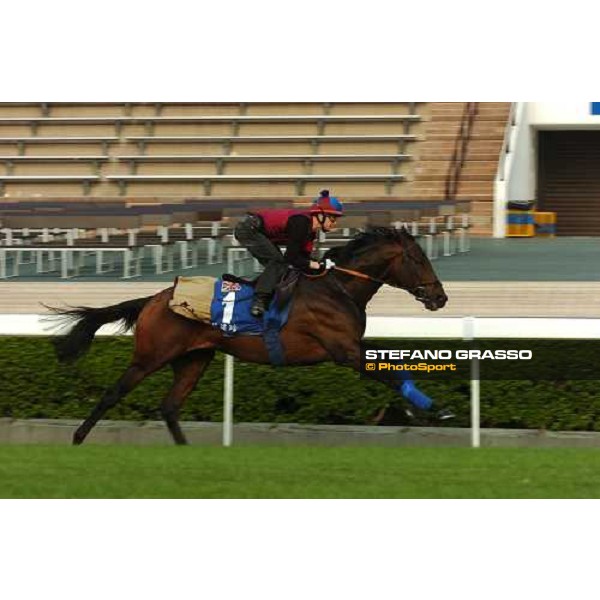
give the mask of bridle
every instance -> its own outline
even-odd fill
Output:
[[[427,287],[433,285],[441,285],[437,277],[431,281],[427,281],[419,282],[416,286],[410,287],[390,283],[384,279],[394,264],[392,260],[386,269],[381,278],[374,277],[368,274],[356,270],[338,266],[334,264],[328,269],[318,275],[309,275],[308,277],[312,279],[320,278],[328,275],[330,271],[337,271],[353,277],[382,285],[389,285],[395,288],[405,290],[418,300],[424,303],[428,300],[427,295]],[[417,259],[406,251],[404,257],[411,262],[411,267],[416,270]],[[334,280],[340,289],[348,296],[348,292],[335,277]]]

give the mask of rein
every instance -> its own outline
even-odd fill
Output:
[[[384,285],[392,285],[385,281],[355,270],[339,267],[336,265],[331,269],[339,271],[358,278],[378,283]],[[400,286],[391,286],[401,289],[405,290],[412,294],[418,289],[423,286],[427,285],[431,285],[437,282],[433,281],[435,282],[421,283],[413,288],[408,288]]]
[[[382,285],[390,285],[399,289],[403,289],[409,293],[418,297],[420,291],[424,286],[433,285],[440,282],[437,280],[426,282],[421,282],[417,285],[411,288],[397,285],[393,285],[387,282],[383,279],[380,279],[359,271],[338,266],[334,264],[331,268],[325,270],[321,273],[317,275],[307,275],[311,279],[317,279],[326,276],[329,272],[334,270],[348,275],[354,277]]]
[[[335,270],[339,271],[358,278],[382,284],[386,284],[386,282],[361,272],[345,268],[339,267],[336,265],[329,269],[325,269],[323,272],[316,275],[306,275],[310,279],[316,279],[321,278],[327,275],[330,271]]]
[[[332,267],[333,269],[361,279],[363,279],[382,284],[387,283],[382,280],[373,277],[364,273],[357,271],[345,268],[340,267],[336,266]]]

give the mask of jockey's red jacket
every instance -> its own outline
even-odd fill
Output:
[[[278,245],[287,245],[290,241],[301,242],[301,251],[306,254],[310,254],[313,250],[315,234],[312,231],[312,216],[310,212],[305,210],[283,209],[272,209],[258,211],[251,213],[260,217],[263,224],[263,233],[274,243]],[[308,222],[308,227],[290,227],[289,220],[293,217],[299,217],[305,217]],[[303,240],[294,239],[294,230],[302,230]],[[292,223],[303,223],[300,219],[293,218]]]

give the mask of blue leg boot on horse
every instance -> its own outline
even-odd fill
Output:
[[[402,383],[397,386],[396,388],[411,405],[421,410],[430,411],[433,405],[433,400],[420,390],[416,386],[414,381],[404,375]],[[450,420],[455,417],[454,412],[447,408],[445,408],[438,411],[435,416],[440,421]],[[410,410],[406,410],[408,416],[413,416]]]

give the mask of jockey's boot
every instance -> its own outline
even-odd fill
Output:
[[[270,297],[269,295],[260,294],[256,294],[253,301],[250,311],[252,316],[259,318],[263,317],[264,313],[269,307]]]

